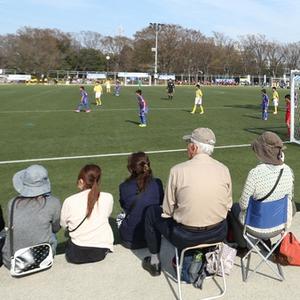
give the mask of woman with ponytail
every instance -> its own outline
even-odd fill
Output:
[[[77,186],[80,192],[69,197],[64,201],[61,213],[61,226],[69,231],[70,239],[67,244],[66,249],[66,258],[68,262],[79,264],[99,261],[103,260],[108,252],[113,251],[113,233],[109,223],[109,217],[112,211],[113,205],[113,198],[111,194],[100,191],[99,187],[101,175],[101,170],[99,166],[91,164],[83,167],[78,175]]]
[[[147,247],[144,235],[144,221],[146,208],[152,205],[161,205],[163,198],[163,188],[161,180],[157,178],[153,178],[148,156],[143,152],[139,152],[129,155],[127,167],[130,175],[119,187],[120,199],[120,204],[126,215],[119,229],[121,242],[126,248],[135,249]]]

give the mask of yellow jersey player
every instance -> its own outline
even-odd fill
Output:
[[[101,99],[102,91],[102,87],[99,81],[97,81],[95,86],[94,88],[95,96],[96,106],[101,106],[102,104]]]
[[[106,91],[106,93],[111,93],[111,83],[109,79],[107,79],[105,83]]]
[[[277,114],[278,112],[279,99],[279,95],[276,89],[276,87],[273,87],[272,89],[273,95],[272,93],[272,98],[274,107],[274,111],[273,114]]]
[[[196,87],[195,97],[195,101],[193,109],[191,112],[193,115],[196,111],[197,105],[200,109],[200,114],[203,114],[204,112],[204,110],[202,104],[202,100],[203,94],[202,92],[199,84],[197,84]]]

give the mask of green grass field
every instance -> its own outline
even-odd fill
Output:
[[[286,140],[286,128],[284,122],[284,106],[283,99],[288,90],[279,90],[281,98],[279,115],[270,114],[268,121],[261,121],[260,116],[260,89],[251,87],[203,87],[205,115],[190,115],[194,100],[194,87],[177,87],[173,102],[166,99],[165,87],[143,87],[143,93],[150,107],[148,128],[138,128],[138,111],[135,93],[136,87],[123,87],[120,97],[104,94],[102,99],[104,106],[98,109],[94,106],[92,87],[87,87],[93,109],[90,114],[73,112],[79,101],[79,86],[42,86],[4,85],[0,88],[0,119],[1,133],[0,161],[5,161],[57,157],[120,153],[128,153],[140,150],[146,151],[182,149],[186,146],[181,137],[197,127],[211,127],[217,136],[217,146],[248,144],[252,142],[257,135],[267,130],[275,131],[282,139]],[[47,161],[39,162],[48,169],[54,195],[62,200],[76,191],[76,178],[81,167],[88,163],[96,163],[102,167],[103,173],[101,190],[113,193],[115,201],[112,218],[120,211],[118,200],[118,186],[128,175],[126,168],[127,155],[95,158],[86,158],[67,160]],[[248,146],[243,148],[215,149],[214,157],[228,166],[232,176],[234,201],[238,201],[248,171],[257,164],[256,156]],[[186,152],[150,154],[151,163],[155,176],[160,177],[165,184],[170,167],[186,159]],[[0,188],[1,194],[0,203],[5,210],[8,201],[15,193],[10,180],[15,172],[28,166],[33,163],[0,164]],[[289,144],[286,152],[286,163],[293,168],[295,175],[295,200],[300,203],[300,188],[297,184],[300,177],[299,146]]]

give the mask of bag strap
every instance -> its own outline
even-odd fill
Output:
[[[283,167],[280,171],[279,175],[275,183],[275,184],[269,193],[265,196],[259,199],[255,199],[260,202],[261,202],[269,197],[274,191],[278,184],[283,172]]]
[[[68,229],[69,234],[71,232],[72,232],[76,231],[84,222],[87,218],[87,216],[85,216],[83,220],[77,225],[77,227],[71,230]]]
[[[10,254],[12,258],[14,256],[14,252],[13,237],[13,224],[14,208],[16,201],[19,197],[15,197],[12,201],[10,211],[10,224],[9,228],[10,244]]]

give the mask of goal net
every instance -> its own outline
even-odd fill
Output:
[[[290,137],[290,141],[296,143],[300,144],[300,106],[298,101],[299,97],[300,89],[300,70],[292,70],[291,73],[290,81],[291,107],[291,118]]]

